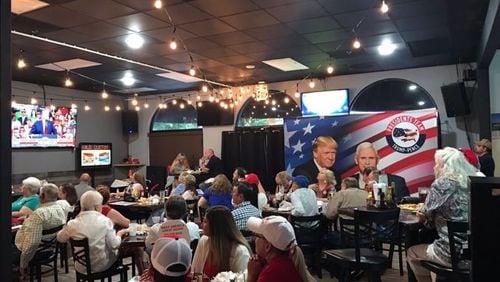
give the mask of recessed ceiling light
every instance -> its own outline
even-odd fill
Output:
[[[14,0],[16,1],[11,1],[11,12],[15,14],[21,14],[29,12],[48,6],[49,4],[45,2],[37,0]]]
[[[245,68],[248,69],[255,69],[255,65],[246,65]]]
[[[134,33],[129,35],[128,35],[125,40],[125,42],[127,45],[129,47],[133,49],[138,49],[142,47],[144,43],[144,41],[143,37],[136,33]]]
[[[73,59],[55,62],[50,63],[41,65],[37,65],[36,67],[50,70],[59,71],[64,71],[81,68],[90,67],[100,65],[102,64],[97,62],[76,58],[78,59]]]
[[[417,89],[417,86],[415,84],[412,84],[407,88],[411,91],[413,91]]]
[[[277,59],[262,61],[262,62],[275,68],[279,69],[283,71],[288,71],[303,70],[308,69],[310,68],[296,61],[291,58],[280,58],[282,59]]]
[[[126,86],[132,86],[135,82],[136,81],[132,73],[127,71],[121,79],[122,83]]]
[[[386,40],[383,40],[382,44],[377,47],[379,48],[377,48],[380,55],[384,56],[391,55],[395,50],[397,48],[396,45],[391,42],[392,41],[388,39],[384,39]]]
[[[173,72],[167,72],[165,73],[160,73],[155,75],[170,79],[183,82],[185,83],[189,83],[201,81],[203,80],[199,78],[194,76]]]

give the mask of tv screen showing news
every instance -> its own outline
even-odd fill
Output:
[[[112,156],[111,143],[79,143],[80,159],[80,168],[106,167],[111,167]]]
[[[327,116],[348,114],[349,110],[349,93],[348,89],[341,89],[337,90],[332,90],[313,92],[309,92],[301,93],[301,108],[303,116]]]
[[[26,104],[16,104],[11,107],[11,128],[12,148],[56,147],[75,147],[76,123],[77,109],[68,107],[58,106],[49,106]]]

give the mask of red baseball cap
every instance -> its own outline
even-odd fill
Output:
[[[477,168],[479,164],[479,161],[476,155],[471,149],[463,148],[459,148],[459,149],[464,155],[467,161],[472,165]]]
[[[260,181],[258,177],[255,173],[250,173],[245,176],[245,179],[247,183],[252,184],[258,185]]]

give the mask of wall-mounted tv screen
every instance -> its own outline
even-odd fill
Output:
[[[303,116],[326,116],[348,114],[349,110],[349,93],[348,89],[341,89],[337,90],[332,90],[313,92],[309,92],[301,93],[301,110]]]
[[[76,123],[77,112],[76,108],[56,106],[49,106],[25,104],[16,104],[11,107],[11,128],[12,148],[54,147],[75,147]]]
[[[79,154],[80,163],[80,167],[83,168],[111,167],[112,157],[112,143],[80,143],[79,148],[80,156]]]
[[[205,126],[228,125],[232,125],[234,122],[234,108],[229,107],[230,99],[220,100],[219,103],[206,101],[202,102],[202,106],[197,106],[197,122],[199,126]],[[221,103],[227,105],[227,108],[222,108]]]

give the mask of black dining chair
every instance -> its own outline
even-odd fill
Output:
[[[451,267],[442,265],[434,262],[425,260],[421,262],[422,266],[436,274],[439,281],[470,281],[470,273],[471,259],[470,252],[468,248],[468,238],[469,224],[468,222],[447,220],[447,223],[451,262]]]
[[[81,273],[75,269],[76,277],[76,281],[92,281],[96,279],[101,279],[108,278],[108,281],[111,281],[111,277],[115,275],[120,275],[120,281],[124,282],[128,281],[127,276],[128,267],[122,264],[123,263],[119,260],[109,268],[107,270],[99,272],[92,272],[92,268],[90,258],[90,251],[88,242],[88,238],[77,240],[70,238],[71,248],[75,264],[78,263],[84,266],[86,270],[86,273]]]
[[[398,226],[400,209],[377,210],[362,210],[354,209],[354,219],[339,218],[341,237],[345,238],[352,238],[350,242],[354,247],[340,249],[328,250],[323,252],[327,257],[328,261],[334,265],[340,268],[339,278],[339,282],[350,281],[351,271],[357,271],[364,270],[368,275],[369,281],[381,281],[381,275],[391,264],[388,257],[380,251],[380,238],[391,238],[395,239],[398,235],[399,230]],[[394,244],[390,243],[390,252],[394,252]]]
[[[61,225],[56,227],[42,231],[42,239],[38,247],[34,257],[32,259],[29,264],[30,281],[34,281],[34,278],[36,275],[37,281],[41,281],[41,277],[42,273],[48,273],[49,271],[53,271],[54,281],[57,282],[58,280],[57,256],[58,252],[58,243],[56,239],[56,233],[62,229],[64,225]],[[41,268],[43,267],[47,268],[45,271]]]
[[[322,279],[321,260],[321,253],[323,245],[323,239],[326,233],[326,227],[321,224],[322,214],[311,216],[290,216],[290,221],[295,233],[298,246],[300,247],[306,259],[306,263],[311,267],[319,278]]]

